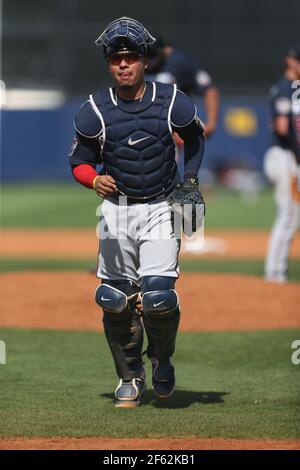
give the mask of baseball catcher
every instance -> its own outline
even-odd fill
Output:
[[[204,212],[204,203],[198,188],[196,179],[204,151],[204,139],[203,130],[197,118],[195,105],[189,97],[177,89],[176,85],[145,81],[144,74],[148,64],[148,49],[156,40],[141,23],[131,18],[123,17],[110,23],[96,41],[102,48],[114,85],[90,95],[75,116],[75,140],[70,157],[73,175],[78,182],[95,191],[103,199],[99,224],[100,247],[97,277],[103,281],[96,290],[96,302],[103,310],[103,320],[105,333],[119,379],[119,383],[115,391],[115,406],[122,408],[131,408],[139,405],[146,386],[142,353],[144,328],[148,338],[147,355],[152,365],[152,384],[156,399],[166,399],[174,393],[175,383],[174,365],[172,361],[180,315],[179,297],[174,286],[179,275],[178,258],[180,246],[180,235],[174,233],[173,206],[190,204],[192,208],[192,217],[188,224],[183,213],[184,229],[196,230],[198,221],[196,216]],[[174,131],[184,140],[185,160],[184,184],[176,187],[179,182],[175,156]]]

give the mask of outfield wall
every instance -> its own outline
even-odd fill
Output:
[[[47,180],[67,180],[71,178],[68,162],[68,155],[73,137],[73,118],[80,105],[79,101],[66,104],[61,107],[51,110],[3,110],[2,115],[1,150],[1,176],[2,182]],[[204,159],[203,166],[219,172],[228,167],[244,167],[261,171],[263,154],[267,148],[269,139],[268,120],[268,104],[266,99],[239,96],[223,99],[220,112],[218,129],[214,136],[208,140]],[[201,119],[205,120],[202,103],[196,100],[198,107],[198,113]]]

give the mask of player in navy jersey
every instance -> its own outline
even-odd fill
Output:
[[[300,48],[295,47],[288,52],[285,58],[285,73],[270,90],[271,112],[272,143],[264,158],[264,167],[266,175],[274,185],[277,214],[275,222],[272,228],[265,265],[265,276],[267,280],[275,282],[286,282],[288,278],[288,259],[291,242],[294,234],[299,225],[300,215],[300,127]]]
[[[159,37],[155,43],[150,48],[150,61],[147,73],[156,81],[164,83],[176,83],[179,89],[188,95],[197,95],[203,97],[206,115],[204,129],[206,137],[210,136],[216,129],[219,106],[219,92],[211,77],[207,71],[200,67],[196,59],[187,53],[166,43],[163,38]]]

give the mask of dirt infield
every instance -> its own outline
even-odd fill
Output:
[[[141,450],[241,450],[291,450],[300,449],[300,440],[259,440],[215,439],[189,438],[182,439],[174,438],[144,439],[120,439],[98,438],[58,438],[11,438],[0,439],[0,450],[20,450],[24,449],[31,450]]]
[[[300,293],[299,284],[291,283],[280,285],[266,282],[260,278],[231,274],[211,274],[183,273],[177,283],[182,308],[181,331],[211,331],[271,329],[300,326],[300,312],[296,307],[300,304]],[[99,282],[92,274],[81,272],[19,272],[2,274],[0,287],[1,303],[0,327],[17,327],[74,330],[90,330],[99,331],[102,327],[100,310],[94,302],[94,291]]]
[[[7,229],[2,231],[1,236],[1,250],[2,256],[11,257],[34,258],[57,258],[72,259],[95,258],[98,250],[98,241],[95,230],[91,229],[77,230],[23,230]],[[201,252],[194,252],[191,256],[199,256],[207,258],[226,258],[237,259],[264,258],[266,252],[269,234],[267,231],[205,231],[204,247]],[[300,234],[297,234],[292,244],[291,255],[292,259],[300,259]]]

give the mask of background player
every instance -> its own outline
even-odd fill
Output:
[[[271,106],[273,135],[272,140],[272,145],[268,150],[264,158],[264,167],[266,175],[275,187],[275,200],[277,208],[277,216],[271,232],[265,266],[265,276],[268,281],[286,282],[288,274],[288,258],[290,246],[293,236],[299,224],[300,216],[300,177],[299,173],[300,153],[300,96],[296,89],[300,85],[299,81],[293,87],[293,82],[300,79],[300,48],[292,48],[285,57],[285,74],[271,89]]]
[[[216,129],[219,107],[219,93],[217,88],[214,84],[208,72],[202,69],[197,62],[195,58],[183,51],[174,47],[165,41],[162,37],[158,37],[156,41],[150,48],[150,62],[147,72],[157,81],[164,83],[176,83],[179,89],[188,95],[195,95],[202,96],[204,100],[204,104],[206,115],[206,121],[204,127],[206,137],[209,137]]]
[[[201,118],[206,138],[210,137],[215,131],[217,124],[219,109],[219,92],[208,72],[202,68],[194,57],[182,50],[172,46],[169,42],[166,42],[162,36],[158,36],[154,44],[150,46],[149,51],[150,61],[146,72],[147,76],[159,82],[166,83],[176,83],[179,89],[186,94],[190,96],[195,95],[203,98],[205,113],[205,124]],[[175,132],[174,137],[176,144],[176,159],[178,166],[180,178],[182,179],[184,172],[183,142],[179,135]],[[192,251],[199,252],[202,247],[202,238],[198,240],[197,236],[192,238],[184,236],[182,242],[182,251]]]
[[[103,324],[106,336],[120,381],[115,393],[117,407],[133,407],[139,405],[141,396],[145,388],[145,373],[142,360],[143,328],[137,304],[139,292],[142,298],[143,320],[148,339],[147,354],[152,363],[152,382],[156,398],[167,398],[173,393],[175,385],[174,368],[171,359],[174,352],[180,313],[178,296],[175,289],[175,282],[179,274],[178,263],[180,240],[175,236],[171,208],[167,198],[171,196],[199,195],[196,178],[204,151],[204,141],[203,130],[196,116],[195,106],[188,96],[177,90],[176,85],[145,82],[144,71],[148,64],[147,56],[148,46],[155,40],[142,24],[125,16],[110,23],[95,43],[102,46],[115,87],[102,90],[90,96],[81,108],[75,119],[76,134],[70,157],[74,177],[82,184],[96,191],[103,198],[101,222],[105,229],[100,235],[101,239],[98,271],[97,276],[103,280],[96,292],[96,301],[104,310]],[[173,134],[175,129],[184,141],[185,157],[185,177],[182,188],[172,191],[178,179]],[[104,171],[99,175],[95,166],[102,163]],[[120,195],[126,195],[126,202],[119,200]],[[116,234],[116,219],[119,230]],[[120,220],[127,220],[123,226]]]

